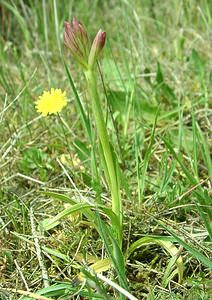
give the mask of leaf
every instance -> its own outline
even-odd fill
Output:
[[[83,204],[82,202],[78,203],[74,200],[67,196],[59,193],[51,192],[41,192],[44,194],[55,199],[63,201],[63,202],[71,204],[72,205],[71,209],[70,207],[66,209],[53,218],[46,220],[41,222],[42,229],[45,230],[49,230],[53,228],[59,224],[60,219],[68,216],[69,214],[74,213],[75,208],[77,212],[77,207],[79,204],[80,210],[87,218],[96,228],[98,232],[98,228],[96,226],[96,217],[95,213],[91,210],[92,206],[87,204],[87,203]],[[109,208],[103,205],[97,205],[101,210],[104,213],[108,216],[111,221],[112,226],[118,230],[119,226],[120,226],[119,221],[117,217],[113,211]]]
[[[41,289],[36,292],[35,295],[45,295],[45,297],[58,297],[63,296],[66,292],[67,294],[67,290],[72,290],[73,288],[71,284],[61,283],[63,284],[58,284],[52,285],[46,288]],[[23,300],[31,300],[36,298],[32,297],[24,297],[20,299]],[[38,297],[37,299],[39,299]]]
[[[76,202],[78,201],[74,200],[66,195],[58,193],[52,192],[48,192],[45,191],[41,193],[43,194],[50,197],[54,199],[60,200],[66,203],[68,203],[72,205],[78,203]]]
[[[98,225],[99,232],[101,237],[104,242],[106,249],[108,255],[119,277],[119,281],[121,286],[127,290],[128,290],[128,286],[126,278],[125,267],[125,263],[124,259],[123,254],[117,242],[117,237],[115,237],[113,231],[112,233],[112,228],[110,228],[102,221],[98,212],[98,210],[96,213]],[[111,246],[111,242],[112,244],[112,249]]]
[[[41,230],[45,230],[45,227],[48,226],[48,230],[52,229],[61,223],[59,221],[52,223],[53,224],[49,226],[47,225],[51,222],[52,218],[47,218],[49,219],[42,219],[44,220],[40,221],[39,226]]]
[[[61,212],[51,219],[50,220],[50,221],[45,224],[44,225],[43,229],[47,231],[53,228],[58,225],[58,221],[59,221],[64,218],[73,213],[78,212],[79,212],[88,208],[92,208],[91,207],[89,204],[85,203],[79,203],[72,205],[72,206],[65,209]]]
[[[96,273],[99,273],[107,271],[110,269],[112,264],[110,259],[108,258],[104,259],[102,259],[97,261],[88,267],[91,269]],[[84,279],[84,275],[81,271],[78,277],[78,279],[82,282]]]
[[[177,258],[178,252],[179,250],[169,241],[164,239],[164,236],[163,238],[159,237],[145,236],[133,243],[129,248],[126,254],[127,258],[136,250],[141,247],[145,245],[152,244],[157,244],[166,249],[166,250],[171,256],[176,258],[176,262],[178,273],[178,281],[179,283],[182,282],[183,276],[183,272],[184,268],[183,261],[181,256]]]
[[[67,262],[70,262],[70,260],[68,256],[64,254],[57,250],[53,249],[50,248],[45,246],[41,246],[42,250],[47,253],[52,255],[63,260]]]
[[[80,203],[75,200],[74,200],[66,195],[58,193],[52,192],[41,192],[44,194],[57,200],[60,200],[66,202],[64,203],[68,203],[72,205]],[[88,209],[84,209],[82,212],[89,221],[93,223],[95,220],[95,215],[90,209],[90,208]]]
[[[184,241],[179,237],[170,229],[162,223],[162,222],[155,219],[156,222],[173,236],[179,244],[181,244],[187,251],[191,253],[193,257],[202,262],[203,264],[211,269],[212,269],[212,261],[200,252],[195,248],[191,246]]]

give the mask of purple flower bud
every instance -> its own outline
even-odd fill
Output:
[[[76,61],[82,65],[85,69],[93,67],[101,51],[104,46],[106,38],[106,34],[103,30],[99,30],[94,40],[89,54],[89,42],[88,35],[83,25],[74,17],[73,18],[71,24],[69,22],[65,22],[64,43],[66,46],[71,52]]]
[[[86,31],[83,25],[74,17],[71,24],[69,22],[65,22],[64,43],[66,46],[71,52],[74,57],[79,63],[85,67],[87,66],[88,54],[89,49],[87,48],[89,47],[88,42],[88,36]]]
[[[76,36],[79,35],[80,35],[79,38],[80,39],[83,41],[84,45],[88,46],[87,45],[88,41],[88,36],[86,31],[83,25],[74,17],[73,16],[72,23],[72,27],[74,32]]]
[[[106,32],[105,32],[100,29],[97,34],[93,42],[90,52],[88,62],[89,66],[92,67],[95,63],[99,55],[105,44],[106,38]]]

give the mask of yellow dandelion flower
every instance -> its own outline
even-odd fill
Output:
[[[62,92],[61,89],[57,89],[51,88],[51,91],[44,91],[43,95],[39,97],[40,98],[36,101],[36,105],[35,105],[37,112],[41,113],[43,116],[47,116],[49,114],[56,114],[60,112],[61,112],[62,108],[66,106],[67,105],[67,101],[66,92]]]

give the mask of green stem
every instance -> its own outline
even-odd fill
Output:
[[[96,78],[93,70],[89,69],[85,71],[85,76],[87,81],[89,93],[91,98],[91,102],[92,108],[96,123],[97,131],[100,141],[102,149],[103,154],[103,158],[106,164],[103,171],[109,176],[106,176],[111,193],[112,201],[112,210],[116,215],[119,221],[120,228],[116,230],[118,239],[121,246],[122,234],[122,204],[120,196],[119,181],[119,175],[117,169],[116,163],[117,163],[110,144],[105,123],[98,92]]]

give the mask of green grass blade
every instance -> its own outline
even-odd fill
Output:
[[[91,142],[92,138],[92,134],[91,131],[90,122],[86,114],[79,96],[74,83],[70,72],[66,63],[64,61],[64,65],[67,76],[72,90],[73,90],[76,102],[76,105],[80,115],[82,123]]]
[[[176,234],[169,228],[162,223],[162,222],[155,219],[156,222],[168,232],[176,239],[176,243],[177,242],[181,245],[195,258],[200,261],[207,267],[211,269],[212,269],[212,261],[195,248],[188,244],[184,241]]]
[[[152,153],[152,149],[154,144],[155,131],[156,127],[158,112],[158,110],[155,119],[155,121],[153,126],[150,139],[150,143],[146,151],[144,158],[142,172],[141,176],[142,178],[140,186],[140,200],[142,201],[144,197],[145,181],[147,170],[148,164]]]
[[[24,39],[29,46],[31,46],[31,39],[30,34],[28,30],[28,26],[26,21],[25,20],[21,15],[18,9],[15,5],[13,6],[8,3],[9,2],[1,1],[2,4],[12,12],[14,16],[17,20],[17,22],[19,25],[22,31],[24,38]]]
[[[210,222],[212,218],[212,214],[211,210],[207,208],[210,202],[208,198],[210,197],[206,198],[204,193],[202,190],[201,186],[198,186],[197,180],[194,178],[186,167],[186,166],[181,160],[176,153],[171,145],[167,140],[163,138],[163,140],[166,146],[181,167],[184,173],[192,185],[197,186],[196,190],[192,191],[196,196],[198,203],[195,202],[196,207],[207,230],[210,238],[212,241],[212,229],[210,223]]]
[[[208,171],[208,173],[212,181],[212,164],[211,155],[209,147],[209,141],[207,141],[198,123],[196,123],[197,129],[198,130],[199,146],[201,150],[204,161]]]

